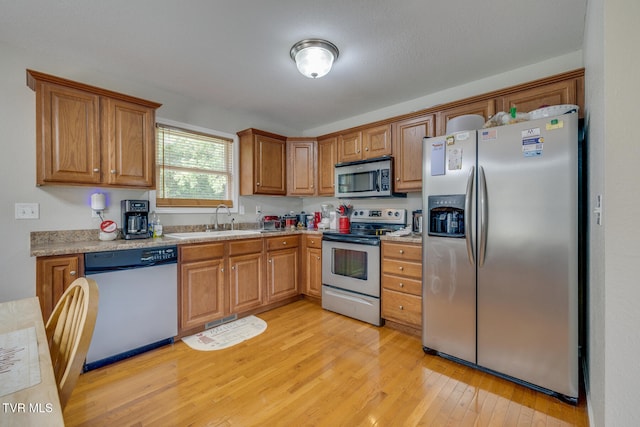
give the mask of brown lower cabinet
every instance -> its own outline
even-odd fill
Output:
[[[262,254],[262,250],[263,244],[262,239],[251,239],[249,240],[229,241],[229,291],[230,313],[237,313],[259,308],[265,303],[264,286],[264,276],[263,272],[264,264],[264,258]]]
[[[179,335],[185,335],[201,329],[207,324],[235,314],[239,316],[262,311],[280,302],[284,303],[299,296],[299,261],[300,235],[288,235],[275,237],[232,240],[221,242],[183,245],[179,247],[179,281],[178,285],[179,303]]]
[[[36,295],[39,299],[44,321],[46,322],[62,294],[71,283],[77,278],[84,275],[84,258],[83,254],[74,254],[70,255],[48,256],[36,258]]]
[[[382,241],[382,290],[381,305],[382,317],[386,320],[418,330],[421,330],[422,302],[422,244],[412,243]]]
[[[198,327],[225,315],[225,278],[224,274],[225,256],[225,243],[207,243],[205,244],[197,244],[179,247],[179,329],[183,331]]]
[[[304,237],[303,254],[303,265],[302,269],[303,277],[303,281],[302,292],[309,297],[321,298],[322,276],[322,237],[319,233],[318,235],[307,235]]]
[[[267,302],[269,303],[293,297],[299,294],[298,281],[299,283],[299,257],[300,235],[289,235],[285,236],[266,238],[265,243],[267,262],[266,266],[267,272]]]

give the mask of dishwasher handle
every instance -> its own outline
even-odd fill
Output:
[[[171,264],[177,264],[177,259],[169,259],[160,261],[145,263],[124,265],[106,266],[90,266],[85,265],[85,275],[97,274],[106,272],[123,271],[127,270],[144,268],[162,265]]]

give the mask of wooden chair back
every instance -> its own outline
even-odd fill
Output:
[[[66,289],[54,309],[46,324],[46,331],[53,368],[58,387],[61,406],[64,408],[82,371],[93,333],[97,315],[99,294],[97,285],[94,280],[85,278],[78,278]]]

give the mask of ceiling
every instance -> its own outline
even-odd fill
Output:
[[[78,0],[0,0],[0,42],[37,52],[45,52],[80,69],[97,70],[115,79],[136,80],[199,102],[221,106],[236,114],[246,114],[293,129],[303,131],[521,67],[580,50],[582,45],[587,0],[488,1],[464,0],[440,1],[412,0],[258,0],[116,0],[100,1]],[[299,74],[288,53],[292,45],[304,38],[325,38],[338,46],[340,54],[331,72],[320,80],[308,79]]]

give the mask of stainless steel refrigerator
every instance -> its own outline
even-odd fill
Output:
[[[422,341],[425,352],[437,354],[484,369],[572,402],[578,398],[578,114],[565,115],[440,137],[424,139],[423,190],[423,321]]]

